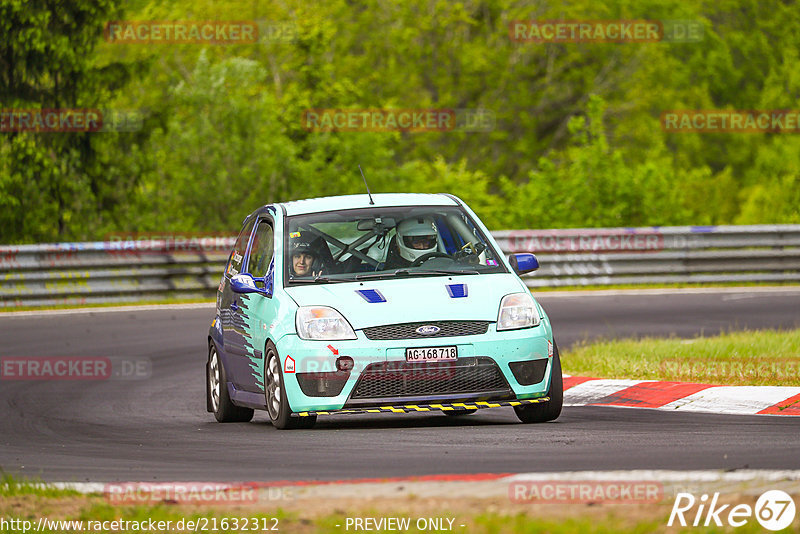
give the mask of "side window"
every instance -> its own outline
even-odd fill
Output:
[[[238,237],[230,257],[228,265],[226,269],[226,273],[232,276],[240,273],[243,260],[250,235],[256,219],[254,218],[247,222]]]
[[[268,220],[261,219],[259,222],[254,236],[249,258],[247,272],[256,278],[260,278],[265,276],[273,256],[274,246],[274,234],[272,226]]]

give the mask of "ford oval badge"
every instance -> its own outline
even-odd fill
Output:
[[[415,331],[416,333],[424,336],[433,335],[439,332],[440,328],[436,326],[432,325],[424,325],[419,327]]]

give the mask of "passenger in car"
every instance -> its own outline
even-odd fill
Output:
[[[290,240],[290,275],[294,277],[317,276],[321,275],[323,271],[323,267],[322,263],[319,259],[320,254],[314,242],[309,239],[302,232],[296,232]]]

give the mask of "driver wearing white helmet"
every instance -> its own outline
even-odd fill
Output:
[[[405,219],[396,226],[395,250],[390,249],[384,269],[393,269],[407,267],[420,257],[433,252],[437,252],[438,246],[438,234],[435,223],[431,217],[422,216]]]

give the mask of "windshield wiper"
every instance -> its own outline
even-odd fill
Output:
[[[457,271],[451,270],[423,269],[408,270],[404,268],[393,271],[385,271],[367,274],[356,275],[356,280],[375,279],[380,278],[406,276],[413,276],[418,275],[422,276],[441,275],[463,275],[480,274],[480,272],[476,270],[461,270]]]
[[[398,272],[380,271],[382,272],[375,272],[368,274],[362,274],[356,275],[354,279],[357,280],[375,279],[379,278],[394,277]]]
[[[342,280],[331,279],[327,277],[323,276],[318,276],[314,278],[294,278],[289,281],[292,283],[325,283],[338,282]]]
[[[422,270],[409,271],[409,274],[413,274],[417,273],[424,274],[433,274],[456,275],[467,275],[480,274],[480,271],[473,269],[455,270],[433,269],[426,269]]]

